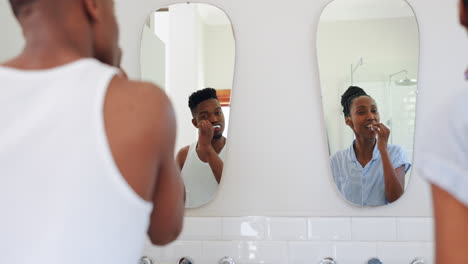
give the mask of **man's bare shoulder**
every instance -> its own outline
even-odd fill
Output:
[[[109,85],[105,101],[106,116],[110,122],[112,122],[114,128],[119,127],[134,135],[147,136],[153,135],[160,139],[164,139],[166,134],[170,135],[175,133],[175,118],[172,106],[166,94],[160,88],[153,84],[144,82],[134,81],[130,81],[119,76],[114,77]]]
[[[170,104],[168,99],[166,95],[163,90],[154,84],[146,82],[128,80],[119,76],[115,76],[112,80],[109,86],[108,93],[117,96],[113,99],[122,99],[124,102],[129,103],[136,101],[144,105],[145,107],[145,103],[149,103],[152,109],[159,107],[164,107]]]
[[[182,169],[187,157],[190,146],[188,145],[182,148],[178,151],[176,159],[177,163],[178,164],[180,169]]]
[[[187,146],[182,147],[178,152],[177,156],[181,155],[185,157],[187,156],[190,146],[191,145],[187,145]]]
[[[152,199],[156,182],[161,170],[167,169],[170,164],[174,167],[173,161],[175,137],[176,132],[174,114],[169,100],[163,91],[153,84],[141,82],[129,81],[119,76],[115,76],[109,84],[104,102],[104,120],[107,138],[114,158],[120,171],[127,181],[141,197],[149,201]]]

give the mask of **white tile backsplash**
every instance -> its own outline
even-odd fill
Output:
[[[203,243],[203,263],[214,263],[214,264],[218,263],[220,259],[226,256],[232,258],[238,264],[241,260],[241,248],[243,247],[242,242],[230,241],[208,241]]]
[[[222,222],[221,218],[215,217],[186,217],[184,220],[184,227],[182,232],[178,240],[222,240]]]
[[[223,256],[229,256],[238,264],[307,264],[319,263],[324,257],[333,257],[338,263],[353,264],[362,264],[374,257],[378,257],[386,264],[409,263],[417,257],[423,257],[427,263],[433,264],[433,245],[432,218],[422,217],[314,217],[310,218],[300,217],[186,217],[184,229],[178,241],[164,247],[146,246],[144,254],[153,259],[155,264],[174,264],[181,256],[189,256],[198,264],[216,264]]]
[[[309,228],[308,236],[309,240],[351,240],[351,219],[344,217],[325,217],[321,218],[312,218],[308,219],[308,230]]]
[[[264,240],[266,237],[266,217],[227,217],[222,219],[222,234],[223,240]]]
[[[288,249],[287,242],[265,241],[250,241],[246,242],[243,242],[241,249],[240,258],[240,263],[245,264],[255,264],[259,263],[266,264],[282,264],[288,262]]]
[[[176,241],[167,246],[163,247],[156,247],[156,250],[159,251],[156,256],[151,255],[152,259],[153,259],[158,263],[164,264],[167,263],[177,263],[178,260],[183,257],[190,257],[196,263],[201,261],[202,257],[202,241]]]
[[[303,264],[320,263],[320,261],[327,257],[336,258],[334,244],[330,242],[319,242],[301,241],[296,242],[289,242],[289,264]]]
[[[426,263],[430,264],[434,264],[435,262],[435,246],[434,242],[428,242],[422,244],[422,248],[423,256],[426,261]]]
[[[408,217],[402,217],[396,219],[397,223],[397,239],[401,241],[424,241],[428,242],[434,240],[433,223],[433,218],[417,217],[410,218]]]
[[[336,259],[337,263],[356,264],[362,264],[366,263],[370,259],[377,256],[377,247],[376,243],[368,242],[337,242],[335,245],[335,249]]]
[[[277,240],[281,241],[282,240],[287,241],[307,240],[307,222],[306,218],[289,218],[285,217],[281,218],[277,217],[277,218],[266,218],[267,234],[267,240]]]
[[[396,222],[395,218],[391,217],[379,217],[375,218],[367,217],[351,217],[351,226],[352,230],[351,235],[352,240],[363,241],[392,241],[396,240]]]
[[[419,258],[423,258],[426,264],[433,264],[432,249],[432,243],[426,243],[404,242],[380,242],[377,246],[377,254],[382,261],[386,264],[392,264],[411,263],[414,259]]]

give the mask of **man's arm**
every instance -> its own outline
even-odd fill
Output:
[[[223,167],[223,162],[221,158],[219,157],[218,153],[216,153],[212,147],[204,150],[199,150],[199,148],[197,148],[197,153],[202,152],[204,152],[203,153],[204,160],[201,161],[208,163],[211,169],[218,184],[220,183],[222,175]]]
[[[176,129],[174,113],[171,105],[166,95],[156,86],[146,83],[129,81],[117,75],[112,81],[107,92],[104,109],[105,117],[106,132],[113,156],[120,171],[129,184],[141,198],[153,202],[153,210],[148,235],[153,243],[159,245],[167,244],[177,238],[181,231],[184,211],[184,188],[180,173],[174,159],[174,149]]]
[[[166,160],[159,169],[158,182],[154,191],[153,202],[153,208],[148,234],[153,244],[158,245],[165,245],[175,240],[181,232],[184,213],[184,209],[185,191],[178,167],[177,167],[172,156],[171,158]]]
[[[156,135],[162,135],[158,137],[158,142],[157,146],[160,146],[161,156],[161,162],[159,166],[157,183],[154,191],[153,200],[153,211],[151,215],[151,221],[148,234],[153,244],[160,245],[164,245],[171,242],[177,238],[181,231],[184,213],[185,188],[181,177],[179,168],[174,159],[174,150],[176,130],[176,126],[173,108],[165,95],[164,96],[165,103],[160,105],[164,105],[165,109],[165,116],[160,116],[157,120],[162,124],[156,127]]]
[[[218,184],[220,183],[222,175],[223,167],[223,162],[219,156],[214,149],[211,142],[213,138],[214,133],[214,129],[210,122],[206,120],[199,121],[198,131],[199,129],[199,136],[196,149],[197,154],[201,161],[208,163],[211,169]]]
[[[468,207],[467,207],[444,190],[433,184],[432,187],[435,225],[436,258],[436,263],[440,264],[447,263],[468,263]]]

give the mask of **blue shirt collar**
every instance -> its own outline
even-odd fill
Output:
[[[351,145],[348,149],[348,160],[359,164],[359,162],[357,159],[354,149],[355,140],[354,139]],[[377,141],[374,147],[371,161],[373,161],[379,158],[380,154],[380,153],[377,148]]]

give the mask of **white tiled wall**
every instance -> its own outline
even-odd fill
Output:
[[[155,264],[175,264],[180,257],[187,256],[193,259],[195,264],[217,264],[220,259],[225,256],[232,257],[237,264],[318,264],[324,257],[333,257],[338,264],[364,264],[373,257],[377,257],[387,264],[409,264],[417,257],[422,258],[429,264],[433,264],[433,218],[421,217],[315,217],[311,218],[299,217],[263,217],[186,217],[183,232],[177,241],[165,247],[151,247],[148,241],[144,254],[152,259]]]

